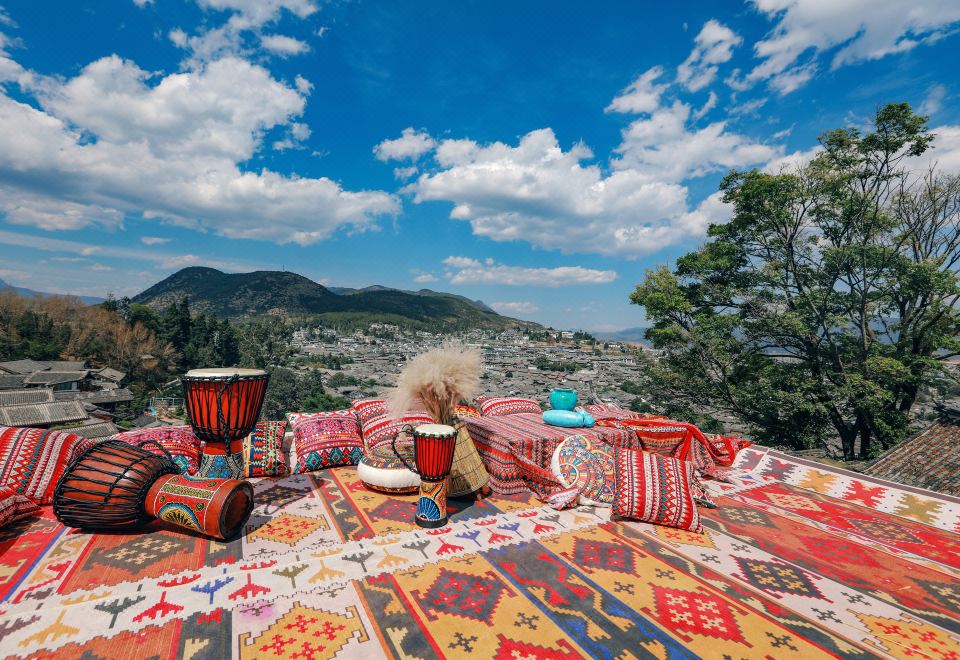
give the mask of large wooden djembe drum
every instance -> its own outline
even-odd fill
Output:
[[[201,458],[198,476],[206,478],[221,478],[238,479],[243,477],[243,439],[254,429],[262,407],[269,379],[267,372],[253,369],[219,368],[191,370],[181,378],[184,398],[191,425],[196,435],[206,443]]]
[[[232,538],[248,520],[253,507],[253,488],[247,481],[201,478],[178,474],[178,468],[162,447],[159,455],[119,440],[107,440],[85,450],[67,469],[56,486],[53,499],[53,513],[65,525],[86,530],[123,530],[138,526],[155,518],[220,539]]]
[[[444,526],[448,520],[446,501],[447,493],[447,482],[452,466],[457,439],[457,430],[451,426],[439,424],[425,424],[414,428],[408,424],[403,430],[412,434],[414,451],[414,465],[410,465],[396,447],[396,435],[392,441],[394,453],[407,468],[421,477],[421,481],[415,517],[416,525],[427,528],[434,528]]]

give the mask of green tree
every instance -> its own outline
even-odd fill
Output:
[[[932,141],[925,117],[914,114],[906,103],[880,107],[868,134],[853,128],[832,130],[819,136],[823,150],[806,166],[790,173],[731,172],[720,186],[734,213],[730,223],[711,226],[705,246],[680,258],[672,272],[662,267],[650,272],[630,296],[654,324],[646,336],[664,353],[656,366],[656,379],[679,406],[732,413],[752,426],[758,439],[803,448],[838,436],[845,459],[874,455],[875,440],[885,449],[904,437],[910,411],[921,388],[942,368],[942,360],[960,353],[960,275],[960,178],[931,171],[922,176],[908,171],[909,158],[924,153]]]

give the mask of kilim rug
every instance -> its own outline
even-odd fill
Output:
[[[0,652],[11,657],[104,658],[560,658],[808,658],[827,657],[960,658],[960,500],[868,478],[751,447],[740,454],[729,483],[707,482],[719,508],[701,510],[706,531],[701,535],[638,523],[610,521],[608,510],[583,507],[556,512],[524,494],[452,503],[449,526],[424,531],[412,524],[413,499],[368,492],[350,467],[256,483],[257,506],[242,539],[227,543],[208,541],[156,523],[135,534],[87,535],[62,528],[50,514],[0,530]]]

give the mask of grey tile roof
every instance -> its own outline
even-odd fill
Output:
[[[21,389],[0,391],[0,407],[13,406],[28,404],[46,403],[55,401],[53,390],[41,388],[31,388],[29,389]]]
[[[24,381],[27,384],[60,384],[78,381],[84,379],[88,373],[87,371],[41,371],[30,374]]]
[[[9,426],[41,426],[79,421],[89,417],[80,402],[55,402],[47,403],[0,407],[0,425]]]
[[[23,387],[25,376],[20,374],[14,374],[0,373],[0,390],[19,389]]]
[[[83,360],[81,361],[44,361],[43,363],[52,371],[83,371],[88,370],[87,361]]]
[[[120,388],[118,389],[92,391],[72,391],[54,392],[54,398],[58,401],[79,401],[92,403],[98,405],[116,403],[125,403],[133,400],[133,394],[128,388]]]
[[[960,419],[945,416],[915,438],[904,442],[891,449],[863,471],[868,475],[953,496],[960,496]]]
[[[99,423],[88,424],[75,427],[63,428],[61,430],[80,436],[88,438],[106,438],[116,434],[120,431],[117,426],[110,422],[97,422]]]
[[[45,363],[27,359],[21,359],[12,361],[0,362],[0,371],[8,373],[22,374],[26,375],[38,371],[50,369]]]

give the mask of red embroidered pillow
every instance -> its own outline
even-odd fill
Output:
[[[113,438],[134,445],[147,441],[153,441],[144,443],[142,448],[159,456],[164,453],[157,447],[157,443],[169,453],[182,474],[194,475],[198,472],[201,453],[201,440],[195,436],[191,427],[186,425],[140,429],[119,433]]]
[[[9,487],[4,486],[0,486],[0,529],[9,524],[38,513],[41,509],[37,504],[24,495],[19,494]]]
[[[356,415],[353,410],[341,410],[329,412],[293,414],[291,421],[294,437],[293,441],[296,455],[295,473],[303,473],[341,465],[356,465],[363,456],[363,443]]]
[[[386,413],[386,405],[383,399],[369,398],[371,399],[359,399],[352,402],[352,409],[361,423]]]
[[[363,441],[371,449],[377,448],[392,441],[393,437],[397,435],[405,425],[409,424],[415,427],[422,424],[430,424],[435,422],[426,412],[416,411],[409,411],[398,419],[392,417],[385,413],[362,422]]]
[[[5,486],[14,492],[40,504],[48,504],[52,502],[53,491],[66,468],[79,454],[85,440],[81,437],[60,431],[32,428],[13,428],[0,426],[0,485]]]
[[[692,464],[672,457],[616,446],[615,451],[615,462],[613,515],[702,533],[702,527],[698,510],[694,500],[691,485],[694,468]]]
[[[645,417],[642,413],[638,413],[613,404],[589,404],[582,407],[596,419],[608,418],[609,419],[641,419]]]
[[[495,398],[486,398],[479,402],[479,409],[482,416],[501,416],[522,413],[541,413],[541,407],[536,401],[524,398],[508,397],[499,397]]]
[[[266,422],[258,422],[254,431],[244,438],[243,443],[244,469],[244,476],[251,477],[284,476],[289,475],[289,466],[286,454],[283,450],[284,435],[287,425],[287,421],[270,421]]]

